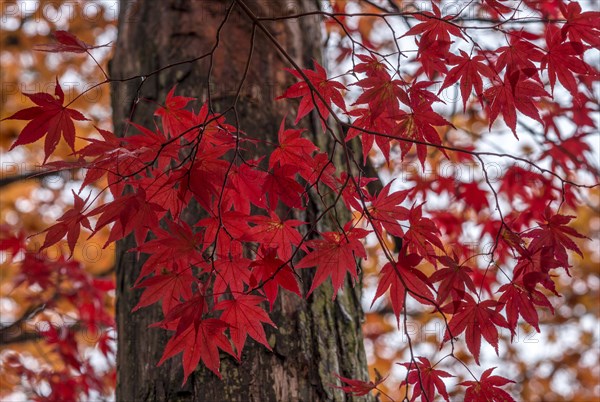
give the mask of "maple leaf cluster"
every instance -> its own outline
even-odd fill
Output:
[[[86,169],[82,187],[74,196],[73,207],[46,231],[44,249],[66,237],[71,253],[83,227],[91,235],[109,227],[109,243],[132,235],[137,246],[130,251],[146,258],[135,287],[144,290],[134,311],[160,302],[164,318],[154,325],[171,332],[160,363],[183,352],[184,383],[200,362],[220,377],[220,351],[239,361],[249,337],[271,350],[265,331],[277,329],[269,314],[282,291],[309,298],[316,288],[330,282],[335,293],[344,286],[348,275],[354,284],[359,278],[358,258],[367,258],[364,240],[373,235],[384,249],[387,261],[381,268],[373,302],[387,294],[398,326],[412,299],[445,319],[445,334],[440,346],[451,344],[453,359],[456,339],[464,335],[466,347],[479,365],[482,338],[498,352],[498,329],[505,328],[515,335],[520,317],[539,331],[539,308],[552,309],[551,296],[558,295],[553,278],[559,268],[569,271],[569,252],[583,256],[573,239],[584,237],[567,225],[575,217],[562,212],[562,206],[576,206],[576,183],[561,176],[575,160],[567,154],[558,157],[560,144],[571,150],[585,150],[584,132],[564,139],[552,121],[565,111],[559,108],[545,110],[542,104],[551,102],[559,84],[583,104],[592,101],[581,90],[579,75],[598,77],[598,72],[583,57],[586,50],[598,45],[597,12],[583,12],[577,3],[561,4],[555,9],[566,21],[546,23],[543,36],[498,25],[507,43],[494,49],[476,45],[455,15],[443,15],[434,2],[431,11],[412,15],[419,21],[402,36],[415,39],[418,71],[412,75],[399,73],[377,52],[352,53],[355,62],[345,78],[355,80],[349,84],[328,77],[325,68],[314,60],[314,69],[290,69],[296,81],[279,98],[300,99],[294,124],[312,113],[319,117],[326,134],[337,135],[330,127],[331,115],[346,131],[340,142],[348,159],[359,165],[347,144],[357,136],[362,144],[362,163],[377,149],[387,163],[415,159],[423,169],[436,156],[466,162],[481,162],[484,180],[463,182],[454,178],[412,178],[409,187],[398,190],[393,181],[374,193],[367,186],[372,179],[342,171],[327,150],[320,149],[302,129],[281,122],[277,141],[266,154],[255,154],[257,139],[233,126],[207,103],[197,106],[196,99],[177,95],[174,87],[155,111],[156,123],[152,128],[128,122],[136,134],[125,136],[102,130],[81,149],[74,149],[75,121],[85,122],[87,118],[67,105],[58,82],[54,96],[42,93],[27,95],[37,105],[7,118],[29,121],[12,147],[28,144],[45,137],[45,161],[50,157],[61,136],[73,150],[77,163],[51,162],[48,167]],[[490,128],[500,115],[516,137],[519,113],[542,124],[545,136],[553,129],[558,139],[542,158],[553,158],[553,170],[511,165],[495,187],[489,180],[481,156],[473,147],[457,147],[440,134],[456,128],[437,108],[442,90],[458,84],[465,110],[473,93],[484,121]],[[462,222],[449,212],[427,208],[427,194],[450,195],[481,230],[481,237],[495,240],[487,268],[461,244]],[[412,399],[433,400],[437,395],[449,399],[443,379],[454,376],[422,356],[411,356],[405,383],[413,386]],[[510,395],[500,388],[511,382],[487,371],[478,379],[463,382],[467,401],[510,400]],[[338,222],[339,230],[318,232],[316,223],[339,204],[361,218]],[[336,203],[324,206],[324,214],[311,223],[298,218],[317,192],[330,194]],[[66,33],[57,35],[58,44],[42,50],[86,53],[92,48]],[[112,199],[101,205],[83,190],[104,177]],[[340,377],[346,391],[363,396],[379,385]],[[513,11],[501,1],[484,1],[499,16]],[[301,283],[297,270],[316,268],[311,284]],[[202,209],[195,222],[183,217],[191,203]],[[400,249],[390,251],[385,242],[389,235],[403,240]],[[345,103],[348,86],[359,93],[352,104]],[[578,114],[572,119],[593,127],[589,116]],[[459,39],[470,45],[468,51],[455,45]],[[432,90],[436,80],[442,81],[441,90]]]

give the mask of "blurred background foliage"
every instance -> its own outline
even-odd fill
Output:
[[[114,398],[115,375],[114,358],[114,246],[103,247],[109,232],[105,231],[87,241],[90,232],[82,231],[71,260],[65,242],[37,254],[45,235],[40,233],[62,215],[72,201],[71,189],[77,191],[81,183],[81,171],[55,173],[44,170],[37,165],[43,160],[43,141],[8,152],[23,126],[19,121],[1,121],[0,126],[0,238],[2,242],[0,263],[0,400],[78,400],[83,395],[94,401]],[[67,30],[89,43],[106,43],[116,39],[116,20],[118,9],[116,2],[96,1],[46,1],[26,2],[2,0],[1,4],[0,57],[1,103],[2,119],[32,104],[22,93],[53,92],[56,78],[60,81],[68,102],[105,78],[92,61],[77,54],[57,54],[34,51],[36,45],[51,43],[54,30]],[[111,129],[109,87],[104,85],[85,93],[73,105],[101,128]],[[77,129],[77,147],[85,144],[84,138],[94,135],[88,128],[92,125],[79,125]],[[62,160],[73,160],[70,149],[62,141],[57,149]],[[100,64],[106,67],[110,54],[110,47],[95,53]],[[28,252],[17,249],[24,239]]]

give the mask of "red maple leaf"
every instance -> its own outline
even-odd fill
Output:
[[[249,232],[255,241],[266,247],[277,248],[277,255],[281,260],[286,261],[290,260],[292,255],[292,246],[296,247],[302,242],[302,237],[296,228],[305,222],[290,219],[286,220],[281,220],[275,212],[270,211],[270,216],[254,216],[250,218],[250,222],[257,224]]]
[[[98,128],[95,125],[94,127],[102,137],[101,139],[93,138],[82,138],[86,141],[90,143],[90,144],[77,151],[78,155],[86,157],[96,157],[101,156],[109,152],[121,147],[124,139],[116,137],[112,132]]]
[[[454,376],[443,370],[434,369],[428,359],[424,357],[417,357],[419,362],[414,361],[403,363],[396,363],[407,368],[408,372],[407,379],[402,381],[401,386],[408,384],[414,384],[412,396],[410,402],[414,401],[420,396],[422,402],[428,402],[436,400],[436,390],[446,401],[450,400],[444,383],[442,378],[448,378]]]
[[[548,51],[541,60],[541,69],[547,69],[551,90],[553,91],[557,76],[561,84],[574,95],[578,94],[577,83],[574,74],[588,74],[590,70],[582,58],[586,46],[579,42],[564,42],[564,38],[559,28],[554,25],[548,25],[546,28],[546,40]]]
[[[148,201],[156,203],[164,208],[164,212],[159,214],[159,218],[162,218],[169,212],[174,219],[178,218],[181,212],[187,204],[188,199],[183,198],[176,185],[180,177],[176,174],[168,174],[154,169],[150,172],[153,177],[143,177],[138,181],[138,185],[146,190],[148,197]]]
[[[277,165],[268,174],[263,185],[263,193],[267,197],[269,208],[276,209],[279,199],[286,205],[292,208],[302,208],[302,204],[304,192],[304,188],[297,181],[294,177],[297,171],[296,167],[289,165],[281,167]]]
[[[204,246],[207,247],[214,241],[219,232],[220,232],[236,240],[245,241],[251,240],[251,237],[248,232],[249,228],[247,215],[237,211],[233,210],[222,212],[217,215],[212,215],[208,218],[202,219],[196,223],[196,226],[205,228],[205,242]]]
[[[215,147],[222,147],[226,149],[230,149],[235,148],[238,137],[241,132],[234,127],[226,123],[225,118],[223,114],[214,114],[209,112],[208,104],[204,103],[196,115],[194,115],[194,120],[189,128],[188,127],[184,136],[186,140],[192,142],[200,136],[203,144],[207,143]],[[197,129],[190,129],[197,126]]]
[[[566,5],[562,1],[560,4],[560,9],[567,21],[561,29],[562,34],[568,36],[572,41],[580,43],[585,42],[596,48],[600,48],[600,30],[598,22],[600,18],[600,11],[589,11],[583,12],[580,4],[576,2],[571,2]]]
[[[497,292],[503,293],[497,301],[505,305],[508,325],[511,330],[511,341],[515,334],[518,321],[518,316],[521,315],[525,321],[531,325],[539,332],[539,320],[535,305],[543,307],[548,307],[554,314],[554,309],[544,294],[534,289],[528,290],[514,282],[513,283],[502,285]]]
[[[549,246],[544,246],[539,248],[533,249],[530,244],[522,253],[514,269],[514,280],[521,284],[529,291],[533,291],[538,283],[558,296],[555,285],[549,270],[560,267],[569,268],[555,258],[553,248]]]
[[[62,256],[58,261],[51,261],[44,259],[40,253],[35,253],[25,251],[23,260],[20,271],[14,279],[15,286],[18,286],[27,281],[31,285],[38,285],[43,289],[51,288],[56,286],[55,278],[53,279],[54,274],[62,269],[59,264],[63,260]],[[80,265],[73,260],[70,260],[69,263],[78,266]]]
[[[567,215],[553,214],[550,208],[546,208],[544,215],[545,223],[540,222],[540,227],[532,230],[523,235],[523,237],[533,238],[529,247],[533,252],[544,247],[549,247],[553,252],[556,259],[561,263],[563,267],[569,267],[568,260],[567,250],[573,251],[583,258],[583,254],[577,245],[571,238],[586,238],[586,237],[567,225],[576,216]]]
[[[232,258],[220,258],[213,264],[216,272],[215,277],[215,281],[213,287],[213,294],[217,298],[224,294],[228,287],[234,296],[242,293],[244,289],[244,285],[250,284],[250,273],[249,269],[251,262],[249,259],[237,256]]]
[[[227,151],[227,147],[205,146],[200,149],[194,160],[193,165],[186,175],[182,176],[181,184],[182,184],[181,190],[188,188],[194,194],[195,198],[203,208],[210,211],[213,198],[218,198],[225,183],[225,176],[228,170],[230,164],[226,161],[219,158]]]
[[[132,135],[121,140],[126,143],[127,148],[135,153],[135,157],[139,159],[145,166],[151,165],[156,159],[158,162],[158,169],[164,169],[169,165],[172,159],[177,159],[179,150],[178,145],[174,142],[168,142],[166,136],[158,128],[154,131],[129,121],[128,124],[137,129],[141,134]]]
[[[371,218],[370,222],[380,234],[384,228],[390,234],[399,237],[404,236],[404,232],[398,221],[401,220],[408,220],[409,212],[406,208],[399,205],[406,199],[410,190],[397,191],[390,194],[390,189],[393,182],[391,180],[379,193],[376,197],[369,197],[370,206],[368,208],[369,214]]]
[[[383,77],[389,77],[388,68],[385,63],[380,60],[372,54],[367,55],[365,54],[358,54],[354,55],[361,61],[354,66],[354,73],[364,73],[368,76],[374,76],[379,75]]]
[[[414,111],[422,111],[420,110],[432,111],[432,103],[439,102],[445,103],[435,94],[427,89],[436,83],[429,81],[413,81],[407,88],[408,100],[404,102]],[[450,124],[447,121],[446,124]]]
[[[505,328],[509,328],[508,324],[505,319],[498,311],[498,302],[494,300],[487,300],[476,302],[470,294],[465,293],[464,297],[457,309],[452,302],[441,308],[443,312],[453,314],[446,330],[444,341],[450,340],[450,337],[458,337],[464,330],[465,334],[467,347],[474,357],[476,363],[479,364],[479,356],[482,336],[498,353],[498,332],[496,326],[500,326]]]
[[[178,272],[178,266],[183,267],[188,267],[200,263],[203,259],[200,251],[203,243],[203,238],[202,233],[193,233],[188,224],[182,221],[176,222],[170,220],[166,220],[166,230],[159,227],[153,228],[154,239],[148,241],[138,246],[133,250],[150,255],[144,263],[138,277],[138,281],[151,273],[162,274],[161,268],[165,268],[169,272],[173,273]]]
[[[125,139],[117,138],[112,132],[100,129],[96,127],[96,129],[103,139],[85,138],[90,144],[75,153],[81,158],[70,168],[86,168],[87,172],[81,186],[81,189],[107,175],[109,183],[109,189],[114,197],[119,197],[122,193],[125,187],[124,178],[128,176],[132,176],[141,171],[147,166],[144,163],[138,156],[140,154],[147,154],[148,150],[132,149]],[[63,161],[46,164],[48,166],[55,166],[59,168],[65,168]],[[86,157],[95,158],[92,162],[85,162]]]
[[[493,123],[501,112],[507,125],[512,131],[516,138],[518,138],[516,132],[517,116],[516,112],[517,110],[529,117],[542,123],[538,109],[533,102],[533,97],[540,97],[549,95],[539,84],[529,78],[522,79],[518,72],[514,75],[505,74],[504,80],[495,79],[492,86],[483,92],[483,97],[488,101],[486,107],[489,118],[489,124],[490,130]]]
[[[46,230],[47,233],[43,244],[40,251],[45,249],[58,242],[67,234],[67,241],[70,251],[70,256],[72,256],[81,231],[81,225],[91,231],[92,229],[89,221],[86,215],[83,214],[83,210],[88,199],[84,200],[73,191],[74,203],[73,208],[64,213],[61,217],[57,219],[57,223]]]
[[[222,377],[219,371],[220,363],[218,348],[235,357],[229,341],[223,332],[229,327],[225,322],[217,319],[208,318],[200,321],[197,327],[190,326],[180,334],[174,336],[170,339],[165,347],[164,353],[157,365],[160,366],[165,361],[183,351],[183,363],[184,377],[183,384],[185,384],[189,376],[196,368],[200,360],[216,375],[220,378]]]
[[[204,234],[204,245],[203,250],[205,250],[211,245],[216,243],[217,255],[222,256],[226,256],[229,254],[237,255],[238,251],[233,252],[232,246],[240,247],[240,242],[251,240],[251,238],[247,232],[249,228],[247,221],[248,219],[247,215],[237,211],[227,211],[216,215],[212,215],[208,218],[200,220],[195,226],[205,227]]]
[[[413,140],[434,145],[443,145],[438,132],[434,126],[446,126],[451,124],[441,116],[433,111],[420,105],[410,113],[401,113],[394,117],[398,123],[394,129],[394,136],[405,140],[399,140],[403,158],[413,146]],[[417,154],[422,166],[425,167],[425,160],[427,156],[427,145],[423,144],[416,144]],[[445,150],[441,150],[445,155]]]
[[[471,268],[458,263],[456,256],[452,258],[448,256],[442,256],[437,259],[446,267],[438,270],[428,278],[431,283],[441,282],[438,288],[436,301],[440,304],[444,302],[448,296],[452,295],[452,299],[461,300],[467,289],[476,294],[476,289],[472,279],[469,274],[473,272]]]
[[[435,3],[431,3],[433,12],[425,11],[413,14],[415,18],[422,22],[409,29],[403,36],[409,36],[423,34],[419,45],[419,49],[424,49],[436,42],[446,42],[449,49],[451,41],[450,35],[457,37],[463,37],[460,27],[451,22],[455,17],[451,15],[442,16],[440,10]]]
[[[514,382],[503,377],[497,376],[489,376],[496,367],[485,370],[479,381],[466,381],[459,383],[459,385],[468,387],[465,393],[465,402],[515,402],[513,398],[505,391],[498,387],[501,387],[509,383],[514,383]]]
[[[389,262],[381,269],[379,283],[372,304],[390,288],[390,293],[389,295],[393,310],[399,324],[400,315],[402,311],[407,294],[424,303],[430,303],[433,299],[433,295],[430,289],[430,285],[425,275],[415,267],[423,260],[418,254],[406,254],[406,246],[400,252],[396,263]]]
[[[62,135],[63,137],[72,150],[74,150],[75,144],[75,127],[73,121],[84,121],[88,119],[78,111],[64,106],[64,93],[57,79],[56,83],[54,96],[42,92],[31,94],[23,94],[39,106],[23,109],[2,120],[30,120],[23,129],[15,142],[10,148],[9,151],[20,145],[32,143],[46,135],[44,147],[45,154],[44,163],[55,149]]]
[[[364,396],[373,390],[377,388],[377,386],[385,381],[387,377],[381,378],[375,382],[371,381],[365,381],[347,378],[336,374],[334,375],[341,380],[341,382],[348,385],[341,385],[343,386],[331,385],[335,388],[340,389],[350,394],[357,396]]]
[[[316,104],[323,126],[330,113],[327,107],[316,93],[315,94],[306,81],[302,74],[293,69],[285,69],[289,72],[302,81],[291,86],[280,96],[276,99],[302,97],[295,122],[295,125],[314,108]],[[316,90],[329,105],[334,104],[344,111],[346,110],[345,103],[341,91],[346,89],[344,85],[336,81],[328,79],[325,69],[314,60],[315,70],[303,69],[301,70]]]
[[[336,189],[336,180],[335,175],[336,169],[334,164],[332,163],[328,154],[323,152],[318,154],[304,162],[300,167],[299,175],[310,185],[321,183],[327,186],[331,189]]]
[[[321,234],[322,239],[311,240],[306,243],[313,250],[296,264],[296,268],[317,268],[311,287],[307,295],[309,295],[321,284],[329,277],[331,277],[334,291],[333,298],[343,286],[347,271],[355,281],[358,280],[357,265],[356,258],[366,258],[366,252],[360,239],[365,237],[369,232],[362,229],[354,228],[343,233],[337,232],[326,232]]]
[[[544,54],[537,47],[526,39],[536,40],[539,36],[523,31],[510,31],[509,40],[509,45],[498,48],[495,52],[497,56],[495,71],[500,72],[506,67],[505,77],[520,75],[524,77],[533,79],[541,84],[541,80],[536,66],[533,62],[540,62]]]
[[[405,234],[403,238],[409,249],[422,256],[428,256],[433,254],[433,250],[432,245],[442,250],[444,249],[443,245],[439,237],[440,233],[439,229],[431,219],[422,216],[422,204],[412,208],[409,212],[409,229]]]
[[[195,98],[179,96],[173,96],[177,86],[174,86],[167,95],[164,108],[161,106],[156,109],[154,115],[161,117],[162,127],[166,135],[170,137],[175,137],[194,126],[194,116],[192,112],[184,109],[190,101],[196,100]]]
[[[377,114],[369,108],[358,108],[347,112],[348,116],[355,117],[352,126],[349,130],[345,139],[346,142],[357,136],[361,139],[363,155],[363,163],[365,163],[374,143],[378,146],[387,160],[389,160],[390,150],[390,145],[391,137],[377,134],[382,133],[389,133],[393,131],[394,127],[393,121],[385,112]],[[374,132],[372,134],[366,131]]]
[[[401,100],[406,103],[408,102],[408,97],[406,93],[401,87],[405,84],[400,80],[393,80],[385,70],[376,69],[374,74],[368,74],[367,78],[360,80],[352,85],[362,88],[362,92],[353,105],[367,104],[374,118],[379,117],[384,111],[391,115],[398,113],[399,109],[398,101]]]
[[[258,305],[265,300],[262,296],[246,295],[240,295],[231,300],[224,300],[220,302],[215,306],[215,310],[224,310],[219,318],[229,325],[229,329],[233,343],[237,352],[238,358],[240,358],[247,336],[249,336],[266,347],[267,349],[272,350],[266,338],[266,335],[262,323],[266,323],[276,328],[276,327],[265,310]]]
[[[204,314],[208,311],[208,307],[205,295],[201,292],[197,292],[188,300],[179,303],[166,313],[162,321],[152,324],[151,327],[162,327],[171,330],[175,330],[174,337],[178,337],[184,333],[189,327],[197,328],[203,319]]]
[[[481,212],[484,208],[488,207],[488,198],[487,200],[488,192],[481,189],[477,181],[473,181],[468,183],[462,182],[459,184],[457,193],[458,199],[464,201],[466,206],[472,208],[477,212]]]
[[[84,42],[71,33],[63,30],[56,30],[53,34],[58,43],[54,44],[43,44],[34,46],[34,50],[55,53],[61,52],[82,53],[88,53],[89,50],[104,47],[108,47],[111,43],[95,46],[91,45]]]
[[[269,168],[273,168],[277,162],[281,166],[287,165],[296,166],[300,166],[306,164],[311,158],[312,153],[319,149],[309,140],[300,136],[304,130],[298,129],[285,129],[285,117],[281,123],[278,134],[279,146],[272,151],[269,161]]]
[[[499,15],[500,14],[505,14],[511,12],[513,9],[507,5],[500,3],[508,0],[484,0],[486,4],[485,5],[491,10]]]
[[[227,209],[233,206],[236,210],[250,215],[251,209],[250,203],[260,208],[267,209],[267,200],[262,190],[267,177],[268,173],[258,169],[259,160],[248,161],[238,166],[232,166],[227,175],[227,183],[226,192],[223,196],[224,203],[222,208]]]
[[[368,189],[365,187],[371,182],[377,179],[361,177],[356,181],[359,186],[352,185],[348,185],[350,180],[350,176],[348,176],[347,172],[341,172],[338,182],[337,191],[342,193],[342,198],[348,209],[354,209],[358,211],[363,210],[363,205],[361,201],[364,194],[368,194]]]
[[[144,307],[162,300],[162,308],[164,315],[172,310],[174,306],[180,303],[180,298],[189,299],[192,297],[192,284],[196,282],[190,266],[174,264],[174,270],[170,271],[165,270],[161,273],[146,279],[136,285],[135,288],[145,288],[137,304],[131,311],[134,312]]]
[[[482,55],[478,55],[471,57],[460,49],[460,56],[453,55],[449,56],[448,61],[450,64],[455,65],[447,74],[445,79],[439,91],[439,93],[444,89],[457,82],[460,82],[460,88],[463,101],[463,109],[466,110],[466,103],[470,96],[473,87],[477,96],[481,95],[483,91],[483,85],[482,76],[489,78],[494,77],[494,72],[484,61],[487,59]]]
[[[450,54],[449,49],[451,42],[447,41],[436,41],[425,46],[421,46],[422,40],[414,39],[419,49],[415,62],[421,63],[414,75],[415,76],[425,73],[426,77],[431,80],[440,76],[440,74],[445,74],[448,70],[448,63],[447,59]]]
[[[261,248],[258,259],[251,263],[252,270],[252,274],[250,278],[250,285],[254,287],[260,284],[260,287],[269,301],[271,309],[277,297],[279,287],[286,289],[300,296],[301,295],[297,280],[292,269],[288,264],[276,257],[276,250],[272,248]]]
[[[99,217],[92,235],[96,233],[102,228],[110,223],[114,223],[105,246],[128,235],[129,233],[134,232],[136,242],[141,245],[144,241],[151,227],[155,228],[158,223],[157,213],[164,209],[157,204],[153,203],[147,201],[145,191],[139,187],[137,192],[133,194],[127,194],[109,203],[103,205],[90,212],[87,216],[92,216],[101,213]]]

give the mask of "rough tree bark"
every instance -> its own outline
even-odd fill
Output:
[[[147,328],[149,324],[163,319],[160,308],[146,308],[132,314],[131,309],[138,302],[139,293],[131,289],[141,265],[135,254],[125,252],[134,246],[133,239],[120,242],[117,249],[118,401],[342,401],[355,399],[329,386],[337,382],[333,372],[347,377],[367,379],[366,362],[361,331],[360,289],[347,286],[333,302],[331,286],[324,286],[306,301],[283,290],[271,315],[279,330],[266,329],[273,353],[249,339],[241,364],[225,357],[221,362],[222,381],[205,368],[198,368],[182,389],[181,357],[167,361],[162,367],[156,367],[167,339],[167,331]],[[152,125],[153,101],[162,102],[171,87],[177,83],[177,93],[206,100],[209,92],[213,107],[218,111],[232,104],[249,57],[254,24],[240,4],[236,3],[226,22],[220,31],[230,0],[167,0],[163,1],[121,0],[118,42],[110,68],[111,78],[123,78],[146,74],[145,77],[114,85],[112,92],[115,132],[122,136],[125,131],[124,121],[130,118],[138,123]],[[257,28],[255,32],[253,51],[245,82],[236,105],[239,129],[274,141],[282,118],[288,113],[293,116],[296,102],[273,101],[290,83],[290,76],[283,69],[290,66],[266,35]],[[264,24],[268,30],[300,66],[312,68],[312,59],[321,59],[321,26],[316,16]],[[264,16],[292,14],[317,8],[317,0],[245,0],[252,12]],[[149,73],[167,65],[192,59],[212,50],[218,37],[218,46],[211,57],[179,64],[153,75]],[[309,222],[319,212],[313,203],[300,218]],[[305,293],[312,281],[307,270],[301,271]],[[322,134],[314,140],[324,149],[328,149],[327,136]],[[190,208],[187,213],[191,222],[198,221],[197,209]],[[332,223],[323,223],[319,230],[332,229]],[[229,114],[228,122],[235,124],[234,114]],[[318,125],[313,123],[313,133],[319,132]]]

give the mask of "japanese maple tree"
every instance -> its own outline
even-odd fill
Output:
[[[405,369],[405,397],[414,401],[449,400],[449,384],[468,401],[510,400],[513,379],[491,373],[495,368],[481,367],[486,343],[499,353],[499,332],[505,329],[514,337],[521,321],[540,331],[540,311],[553,312],[559,293],[555,285],[557,276],[570,275],[570,254],[585,257],[575,241],[586,237],[569,225],[589,189],[599,185],[587,138],[597,127],[597,62],[600,12],[584,10],[578,2],[480,1],[458,8],[434,1],[427,10],[400,7],[396,1],[372,2],[373,13],[313,11],[324,18],[329,30],[340,29],[338,66],[329,70],[316,59],[306,66],[285,51],[264,21],[307,17],[300,15],[257,16],[242,0],[234,0],[226,10],[237,10],[281,52],[294,83],[276,95],[278,102],[296,105],[296,114],[280,122],[270,141],[239,126],[235,116],[239,90],[228,109],[214,107],[212,98],[196,99],[172,87],[164,100],[137,98],[124,133],[101,129],[84,147],[74,145],[78,126],[92,123],[66,100],[58,77],[53,91],[25,94],[36,105],[4,118],[27,121],[12,148],[45,139],[43,166],[51,170],[83,169],[83,185],[72,193],[74,205],[45,231],[44,249],[66,238],[71,254],[82,229],[91,236],[108,230],[108,243],[131,237],[136,245],[128,251],[144,263],[134,288],[143,290],[134,311],[160,303],[163,315],[148,331],[166,331],[170,336],[158,365],[181,353],[184,384],[200,363],[220,377],[221,358],[242,359],[250,338],[270,350],[275,346],[265,331],[277,330],[278,323],[271,314],[276,301],[284,291],[307,299],[320,287],[331,286],[333,299],[348,281],[360,287],[360,259],[368,258],[367,245],[377,243],[380,263],[371,305],[389,302],[398,328],[408,340],[411,355],[398,364]],[[427,357],[416,354],[406,318],[415,311],[433,315],[444,324],[436,352]],[[54,42],[37,48],[46,52],[69,52],[90,56],[94,48],[66,31],[56,31]],[[360,396],[379,391],[385,377],[369,382],[333,373],[342,383],[336,388]],[[373,17],[392,35],[378,43],[368,40],[353,21]],[[473,178],[427,175],[443,163],[475,167]],[[133,112],[139,102],[154,109],[154,125],[140,125]],[[40,261],[28,265],[32,271],[23,281],[42,281],[51,265]],[[178,63],[134,77],[114,78],[106,74],[98,86],[126,80],[144,80]],[[73,151],[72,161],[52,159],[61,137]],[[7,235],[1,249],[20,250],[24,239]],[[296,214],[316,204],[321,212],[304,221]],[[474,133],[475,123],[460,119],[456,106],[489,132]],[[517,149],[525,138],[537,147],[524,156]],[[367,173],[378,162],[391,181]],[[399,180],[408,163],[418,167],[409,180]],[[313,269],[312,282],[304,283],[299,273]],[[455,89],[461,100],[449,105],[448,92]],[[490,147],[484,142],[513,144],[511,149]],[[100,191],[90,191],[92,182],[107,181]],[[327,136],[334,146],[328,147],[313,139]],[[59,342],[71,342],[54,334],[44,335]],[[527,11],[531,17],[518,18],[518,12]],[[199,211],[190,219],[190,206]],[[324,231],[325,221],[336,223]],[[495,40],[483,40],[482,31]],[[345,219],[337,211],[351,212]]]

